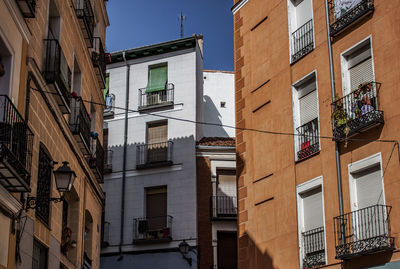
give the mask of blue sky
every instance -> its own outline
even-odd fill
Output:
[[[184,24],[184,37],[188,37],[195,33],[204,35],[204,68],[209,69],[233,71],[234,67],[233,38],[233,18],[230,9],[233,4],[233,0],[120,0],[109,0],[107,6],[111,26],[107,28],[107,43],[106,47],[109,52],[142,46],[180,38],[180,24],[178,18],[181,11],[186,17]]]

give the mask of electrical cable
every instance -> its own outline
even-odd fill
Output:
[[[250,128],[232,126],[224,124],[216,123],[204,122],[186,119],[170,116],[149,112],[140,111],[132,109],[127,109],[122,107],[114,106],[107,106],[106,104],[83,99],[80,97],[75,97],[71,96],[70,98],[78,99],[86,103],[90,104],[97,105],[108,108],[112,108],[133,113],[139,113],[152,116],[179,121],[203,125],[208,125],[228,128],[238,130],[254,132],[269,134],[274,135],[292,136],[297,137],[302,137],[307,136],[304,134],[298,134],[294,133],[265,130]],[[347,138],[344,140],[350,141],[369,142],[392,143],[400,143],[396,140],[392,139],[374,139],[352,138]],[[327,139],[336,141],[338,138],[331,136],[313,135],[313,137],[323,139]],[[58,95],[58,93],[46,91],[42,91],[45,93],[54,94]],[[32,88],[33,90],[40,91],[39,89]]]

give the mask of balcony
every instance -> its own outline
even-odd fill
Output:
[[[90,0],[76,0],[75,3],[75,12],[77,17],[79,21],[79,24],[83,34],[85,41],[87,47],[91,49],[93,41],[93,36],[95,21],[94,15],[92,7]]]
[[[105,85],[106,73],[106,61],[105,54],[102,43],[101,38],[97,37],[93,37],[93,46],[91,54],[92,61],[95,68],[96,75],[101,89],[104,89],[106,84]]]
[[[172,159],[173,141],[168,141],[164,142],[138,145],[136,148],[136,169],[153,168],[151,167],[168,166],[173,164]]]
[[[37,0],[16,0],[17,3],[21,12],[25,18],[34,18],[35,16],[35,9]]]
[[[139,89],[139,106],[138,110],[141,111],[157,108],[160,108],[173,106],[174,102],[174,84],[170,83],[167,83],[165,89],[163,90],[152,92],[146,92],[146,88]]]
[[[318,118],[317,118],[297,128],[296,129],[298,134],[297,157],[297,161],[299,161],[314,155],[319,152],[320,148],[319,141],[319,135]]]
[[[216,219],[220,218],[223,219],[236,219],[237,215],[237,197],[235,196],[212,196],[211,199],[211,218]]]
[[[374,205],[339,216],[334,218],[334,223],[336,254],[336,259],[349,259],[363,255],[386,251],[390,251],[395,249],[394,242],[394,237],[391,237],[390,224],[390,214],[392,207],[384,205]]]
[[[168,242],[172,240],[172,223],[173,217],[168,215],[166,216],[155,217],[149,218],[138,218],[134,219],[133,243],[136,244],[154,243],[163,242]]]
[[[330,32],[331,36],[335,36],[352,24],[374,11],[374,0],[354,0],[350,1],[336,0],[328,0],[329,11],[330,27]]]
[[[30,176],[32,156],[33,134],[24,120],[17,110],[8,96],[0,95],[0,184],[10,192],[30,192]]]
[[[91,149],[92,155],[89,157],[88,162],[91,169],[99,183],[103,183],[104,167],[104,150],[97,136],[94,140],[94,138],[91,139]]]
[[[84,102],[79,99],[72,99],[71,104],[70,127],[70,129],[84,155],[90,155],[90,131],[91,121],[88,113],[85,107]]]
[[[302,233],[303,259],[303,264],[302,268],[313,268],[319,266],[326,265],[325,250],[325,236],[324,227],[320,227],[315,229],[313,229]]]
[[[105,104],[104,115],[104,119],[111,119],[114,117],[115,105],[115,95],[113,94],[107,94],[105,97]]]
[[[55,99],[60,109],[63,114],[70,114],[70,106],[71,74],[68,64],[65,57],[58,40],[54,39],[44,39],[45,47],[45,58],[43,75],[50,89],[54,94],[52,95]]]
[[[297,61],[307,54],[312,51],[314,47],[313,32],[313,23],[312,19],[311,19],[299,28],[294,32],[292,34],[292,54],[291,58],[292,62],[293,63]]]
[[[337,141],[341,141],[363,132],[378,125],[384,124],[384,112],[379,110],[379,91],[381,84],[377,82],[370,82],[360,85],[359,89],[358,89],[343,97],[337,100],[332,104],[333,128],[333,135]]]

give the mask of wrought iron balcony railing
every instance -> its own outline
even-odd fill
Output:
[[[30,175],[32,158],[33,134],[24,120],[17,110],[8,96],[0,95],[0,184],[11,192],[30,192]]]
[[[303,258],[303,268],[313,268],[319,266],[326,265],[325,250],[325,236],[324,227],[318,227],[320,228],[313,229],[302,233]]]
[[[82,268],[85,269],[92,269],[92,261],[88,256],[85,251],[84,254],[83,264]]]
[[[100,88],[103,89],[105,88],[106,70],[106,61],[105,54],[101,38],[99,37],[94,37],[93,40],[93,46],[91,56],[93,64],[95,68],[97,78],[100,85]]]
[[[115,109],[114,107],[115,105],[115,95],[113,94],[107,94],[105,97],[105,104],[104,115],[104,119],[109,119],[113,118]]]
[[[94,14],[90,0],[75,0],[75,9],[76,15],[79,21],[80,27],[82,31],[87,47],[91,48],[92,46],[93,40],[93,36],[95,21]]]
[[[235,196],[212,196],[211,199],[211,217],[214,218],[236,218],[237,216],[237,197]]]
[[[104,167],[104,150],[97,136],[95,139],[91,138],[91,151],[92,153],[89,158],[89,165],[95,175],[97,179],[100,183],[103,183]]]
[[[358,89],[343,97],[337,100],[332,104],[333,130],[333,135],[335,139],[340,141],[371,128],[375,126],[375,125],[384,124],[384,112],[379,110],[379,91],[381,84],[377,82],[370,82],[360,85],[359,89]]]
[[[391,237],[390,224],[390,218],[391,206],[381,205],[374,205],[339,216],[334,218],[335,243],[336,247],[336,259],[350,259],[362,255],[383,251],[389,251],[394,249],[394,237]]]
[[[34,18],[35,16],[35,9],[37,0],[16,0],[17,3],[21,12],[25,18]]]
[[[294,32],[292,34],[292,63],[296,62],[298,60],[313,50],[314,46],[313,33],[313,23],[312,19],[311,19],[299,28]]]
[[[319,141],[319,135],[318,118],[315,119],[297,128],[296,129],[299,136],[298,135],[298,139],[297,160],[301,160],[313,155],[314,154],[318,152],[319,152],[320,148]]]
[[[168,83],[165,88],[166,89],[154,92],[146,92],[146,88],[139,89],[139,110],[143,110],[148,109],[165,106],[170,106],[174,104],[174,84],[170,83]]]
[[[173,217],[169,215],[165,216],[156,217],[148,218],[138,218],[134,219],[133,236],[133,243],[147,243],[165,241],[172,241],[172,223]]]
[[[330,27],[330,33],[332,37],[338,34],[350,25],[357,21],[368,14],[374,12],[374,0],[354,0],[350,1],[334,0],[328,0],[329,11]]]
[[[173,141],[166,141],[164,142],[138,145],[136,148],[136,168],[139,169],[147,168],[151,167],[160,166],[172,165],[172,159]]]
[[[90,132],[91,122],[90,117],[87,111],[83,101],[80,99],[72,99],[71,104],[70,125],[70,129],[72,133],[75,137],[84,155],[90,154]]]
[[[63,114],[70,113],[70,104],[71,76],[71,72],[61,47],[57,39],[44,39],[45,47],[45,59],[43,75],[46,81],[50,85],[50,89],[54,92],[53,96],[55,99],[61,110]]]

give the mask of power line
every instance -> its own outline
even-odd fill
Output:
[[[186,119],[149,112],[140,111],[132,109],[127,109],[123,107],[113,106],[107,106],[106,104],[93,101],[89,100],[82,99],[81,97],[75,97],[71,96],[70,99],[78,99],[86,103],[97,105],[107,108],[112,108],[133,113],[139,113],[153,116],[157,117],[190,123],[204,125],[208,125],[212,126],[223,127],[237,130],[255,132],[274,135],[278,135],[300,137],[305,137],[305,134],[299,134],[288,132],[284,132],[265,130],[250,128],[232,126],[224,124],[216,123],[204,122]],[[399,144],[397,140],[383,139],[373,139],[351,138],[347,138],[346,141],[372,142],[391,143]],[[323,139],[336,140],[338,139],[332,136],[314,135],[312,137]],[[58,94],[58,93],[40,90],[35,88],[31,87],[33,90],[40,91],[51,94]],[[119,114],[125,114],[124,112]]]

